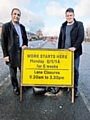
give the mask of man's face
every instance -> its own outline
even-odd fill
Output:
[[[14,10],[12,14],[11,15],[13,23],[18,24],[20,19],[20,16],[21,14],[19,10]]]
[[[72,12],[66,12],[66,19],[67,23],[73,23],[74,19],[74,13]]]

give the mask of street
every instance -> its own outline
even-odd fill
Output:
[[[86,101],[85,101],[87,105],[88,106],[89,106],[89,111],[90,109],[90,67],[89,62],[90,64],[89,60],[90,62],[90,44],[83,44],[83,55],[81,57],[80,70],[79,85],[80,90],[83,95],[83,96]],[[89,104],[88,103],[89,101]]]
[[[23,100],[20,104],[19,99],[20,99],[19,96],[14,95],[11,84],[9,74],[8,66],[5,65],[2,54],[1,47],[0,48],[0,120],[89,120],[90,118],[90,67],[89,63],[90,59],[90,44],[83,43],[83,54],[81,57],[80,70],[79,85],[80,97],[75,99],[75,103],[72,104],[71,101],[71,93],[67,93],[66,91],[61,91],[56,95],[51,96],[41,95],[34,95],[31,87],[27,87],[25,92],[24,90],[23,92]]]

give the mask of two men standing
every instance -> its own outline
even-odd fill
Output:
[[[18,8],[14,8],[11,13],[11,18],[13,19],[9,22],[3,25],[2,30],[2,35],[1,42],[4,58],[4,59],[9,66],[10,72],[11,80],[15,94],[19,94],[18,83],[16,73],[17,75],[17,66],[20,70],[21,68],[21,50],[27,47],[28,43],[27,37],[26,34],[25,27],[21,24],[19,22],[21,14],[21,12]],[[84,30],[83,23],[79,21],[76,21],[74,13],[74,10],[72,8],[68,8],[65,13],[66,19],[67,20],[63,23],[61,28],[60,31],[58,45],[58,49],[69,49],[69,50],[74,52],[74,82],[75,92],[75,96],[77,96],[79,95],[78,88],[79,70],[80,56],[82,53],[82,43],[84,39]]]

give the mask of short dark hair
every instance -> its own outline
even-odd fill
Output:
[[[13,8],[11,12],[11,16],[14,10],[18,10],[20,13],[21,16],[21,12],[20,9],[16,8]]]
[[[74,13],[74,9],[72,8],[68,8],[65,13],[70,12]]]

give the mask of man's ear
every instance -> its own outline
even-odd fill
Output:
[[[74,13],[74,17],[75,19],[75,15]]]

